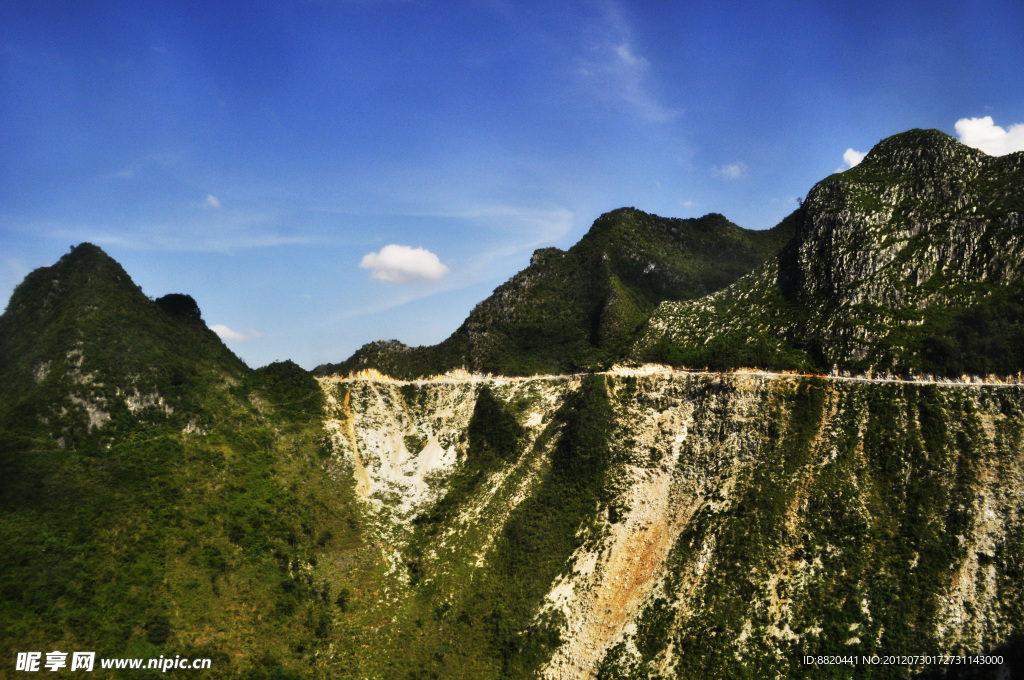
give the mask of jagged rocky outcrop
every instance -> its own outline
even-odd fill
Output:
[[[797,237],[774,259],[726,289],[698,301],[662,303],[632,351],[633,356],[696,365],[756,365],[783,368],[866,370],[952,375],[1019,372],[1024,366],[1024,356],[1014,349],[1024,341],[1024,152],[993,158],[936,130],[914,130],[881,141],[856,168],[830,176],[815,186],[794,216]]]
[[[444,632],[433,650],[450,656],[460,641],[487,670],[468,677],[612,678],[817,677],[827,668],[803,665],[803,655],[963,654],[997,651],[1005,662],[985,667],[981,678],[1010,672],[1024,629],[1024,395],[1019,385],[940,385],[755,374],[710,375],[629,370],[589,377],[410,382],[322,378],[335,452],[357,471],[358,489],[386,546],[393,574],[405,583],[389,606],[399,612],[440,606],[431,625]],[[480,467],[481,448],[470,433],[482,399],[495,399],[523,428],[513,455]],[[853,677],[904,677],[905,669],[860,666]],[[387,654],[409,653],[401,637]],[[936,664],[917,664],[911,672],[937,671]],[[422,665],[447,677],[442,666]],[[583,504],[562,492],[570,487]]]
[[[487,374],[518,375],[565,373],[606,364],[623,354],[634,334],[658,304],[665,300],[685,300],[700,297],[730,284],[778,252],[794,231],[790,221],[770,230],[757,231],[740,228],[716,213],[697,219],[666,219],[631,208],[624,208],[601,215],[581,241],[567,251],[549,247],[535,252],[529,265],[475,307],[461,327],[438,346],[411,348],[395,340],[368,343],[343,363],[316,367],[316,375],[347,374],[371,367],[392,376],[411,378],[443,373],[458,367]]]

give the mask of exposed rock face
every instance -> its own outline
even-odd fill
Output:
[[[557,553],[558,565],[529,601],[531,614],[514,637],[522,651],[551,630],[559,634],[532,668],[504,666],[513,677],[728,677],[756,671],[760,677],[811,677],[816,669],[800,665],[802,654],[978,653],[1021,639],[1024,623],[1024,389],[1018,385],[946,385],[808,378],[764,374],[704,375],[655,371],[627,371],[591,378],[510,379],[409,383],[386,381],[323,379],[336,452],[358,470],[362,494],[397,573],[408,574],[404,598],[446,602],[440,624],[470,634],[473,603],[503,600],[503,590],[487,601],[487,588],[520,588],[502,577],[498,563],[522,530],[529,504],[559,472],[562,438],[579,436],[572,412],[592,407],[579,396],[587,390],[605,400],[611,416],[604,431],[608,457],[600,494],[574,526],[575,537]],[[480,484],[467,492],[461,475],[474,461],[466,433],[484,385],[514,412],[525,433],[513,458],[493,467]],[[414,455],[404,443],[412,435],[428,442]],[[523,555],[524,563],[550,561],[552,554]]]
[[[522,416],[527,445],[534,442],[572,384],[572,379],[536,379],[445,380],[417,383],[329,377],[319,379],[327,400],[325,426],[336,452],[351,466],[357,482],[356,492],[371,511],[377,531],[398,549],[410,540],[414,519],[434,506],[446,493],[448,480],[467,455],[467,433],[475,408],[479,389],[485,385],[506,401],[529,400],[531,407]],[[473,521],[497,526],[510,509],[507,497],[502,493],[500,501],[491,494],[480,501],[484,504],[497,503],[494,507],[478,507],[471,512]],[[495,473],[494,485],[496,489],[512,477],[516,468]],[[392,555],[392,563],[400,565],[401,551]],[[518,486],[528,482],[516,476]]]
[[[795,270],[800,298],[811,301],[828,301],[837,306],[860,304],[919,308],[942,299],[953,285],[968,283],[1010,284],[1021,277],[1024,260],[1024,215],[1019,211],[1024,175],[1024,153],[994,159],[937,131],[912,131],[880,142],[854,171],[838,174],[819,183],[808,196],[798,220]]]

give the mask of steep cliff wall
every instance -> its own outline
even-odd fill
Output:
[[[402,598],[431,603],[448,652],[454,639],[472,640],[482,677],[814,677],[818,669],[801,664],[803,654],[909,654],[981,652],[1018,641],[1024,627],[1024,388],[1016,385],[939,385],[758,374],[689,374],[647,369],[584,377],[421,382],[322,379],[335,451],[356,471],[360,491],[396,575],[405,583]],[[491,421],[512,416],[513,453],[487,458],[482,440],[484,390]],[[906,669],[858,667],[854,677],[902,677]]]

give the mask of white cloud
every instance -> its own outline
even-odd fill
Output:
[[[229,341],[244,342],[257,337],[264,335],[252,328],[242,332],[236,331],[223,324],[215,324],[209,326],[222,340]]]
[[[408,246],[389,244],[376,253],[370,253],[364,256],[359,266],[365,269],[372,269],[371,278],[398,283],[409,283],[419,281],[438,281],[450,271],[448,267],[441,263],[437,255],[421,247],[415,248]]]
[[[843,160],[846,164],[846,168],[842,169],[849,169],[859,164],[866,156],[866,152],[861,152],[857,151],[852,148],[848,148],[843,155]]]
[[[979,149],[992,156],[1000,156],[1019,151],[1024,151],[1024,124],[1016,124],[1011,126],[1006,130],[999,126],[995,125],[991,116],[986,116],[982,118],[964,118],[959,120],[954,124],[961,143]]]
[[[749,166],[741,162],[737,163],[720,166],[716,166],[712,169],[715,175],[728,179],[738,179],[745,176]]]
[[[218,198],[212,195],[208,194],[205,199],[203,205],[207,207],[218,209],[222,207],[221,203]]]

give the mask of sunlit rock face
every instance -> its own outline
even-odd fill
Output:
[[[728,677],[741,667],[765,677],[805,677],[802,654],[889,654],[900,648],[945,654],[997,650],[1019,639],[1024,623],[1024,417],[1024,387],[1007,383],[959,385],[760,374],[691,374],[650,367],[582,378],[440,380],[432,382],[321,379],[336,453],[355,469],[361,496],[409,601],[427,598],[444,605],[439,621],[456,629],[477,624],[473,608],[514,603],[525,607],[512,638],[535,665],[527,669],[505,663],[506,672],[551,678],[620,677]],[[520,426],[514,456],[480,468],[470,426],[481,427],[477,401],[484,389]],[[580,510],[549,502],[568,469],[582,481],[575,491],[591,500]],[[573,526],[563,542],[522,537],[534,528],[554,535],[562,519]],[[484,470],[473,485],[466,482],[469,469]],[[516,549],[539,546],[546,550],[513,555]],[[604,422],[587,422],[588,414],[605,414]]]

